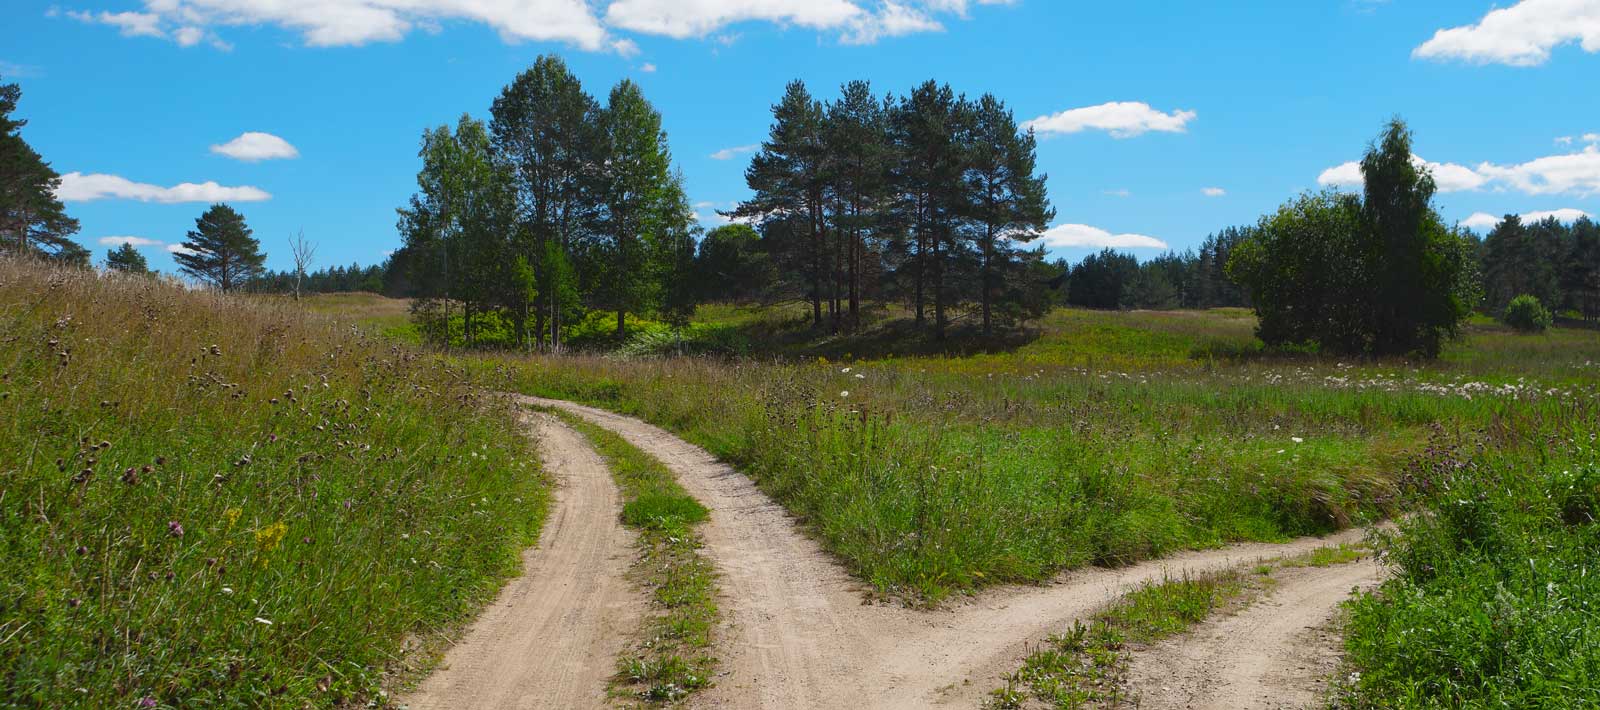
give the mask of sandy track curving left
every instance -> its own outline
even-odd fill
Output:
[[[606,685],[628,636],[637,629],[647,602],[625,577],[632,556],[634,536],[619,523],[619,494],[603,460],[577,433],[547,414],[530,414],[526,419],[537,434],[545,470],[556,482],[555,499],[537,547],[524,551],[522,575],[508,583],[458,644],[448,651],[440,668],[400,703],[413,709],[592,708],[607,707]]]

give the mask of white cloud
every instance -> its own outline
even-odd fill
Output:
[[[655,73],[658,69],[656,65],[652,63],[646,62],[639,67],[639,70],[644,73]]]
[[[1104,189],[1103,194],[1116,197],[1126,198],[1131,196],[1131,191],[1125,189],[1105,190]]]
[[[1567,194],[1578,196],[1600,195],[1600,145],[1589,144],[1581,152],[1543,157],[1524,163],[1504,166],[1485,162],[1478,166],[1477,173],[1530,195]]]
[[[1451,163],[1434,163],[1414,154],[1411,161],[1419,167],[1426,167],[1431,173],[1440,192],[1453,192],[1475,190],[1482,188],[1491,178],[1480,171],[1463,165]],[[1317,178],[1318,184],[1325,186],[1340,187],[1361,187],[1364,183],[1359,162],[1350,161],[1322,171]]]
[[[203,183],[183,183],[170,187],[134,182],[116,175],[71,172],[63,176],[56,193],[59,199],[68,202],[89,201],[101,199],[132,199],[147,202],[170,203],[199,202],[242,202],[263,201],[271,198],[271,194],[252,186],[229,187],[210,181]]]
[[[1563,136],[1555,138],[1555,144],[1561,146],[1571,146],[1575,140],[1573,136]]]
[[[168,252],[174,254],[194,255],[200,253],[199,251],[187,248],[180,244],[169,244],[164,248]]]
[[[164,243],[163,242],[146,238],[134,236],[109,236],[102,237],[97,240],[100,245],[109,246],[118,246],[123,244],[127,244],[137,247],[158,246]]]
[[[275,159],[290,159],[300,157],[297,149],[285,140],[275,135],[262,132],[246,132],[225,143],[211,146],[211,152],[242,161],[251,162]]]
[[[137,36],[166,37],[166,33],[160,28],[160,16],[156,14],[127,11],[114,13],[103,11],[96,13],[68,10],[67,16],[80,22],[104,24],[117,27],[121,36],[132,37]]]
[[[1208,197],[1221,197],[1227,194],[1225,189],[1218,187],[1206,187],[1201,189],[1201,193]]]
[[[761,148],[761,144],[752,144],[725,148],[717,151],[708,156],[712,159],[722,161],[730,160],[738,156],[755,152]]]
[[[1521,219],[1525,222],[1538,222],[1550,218],[1554,218],[1561,223],[1570,223],[1584,217],[1593,217],[1590,213],[1574,208],[1562,208],[1560,209],[1528,212],[1521,215]]]
[[[1024,128],[1031,128],[1041,135],[1067,134],[1090,130],[1106,131],[1114,138],[1131,138],[1151,131],[1181,133],[1186,132],[1186,124],[1198,116],[1194,111],[1182,110],[1164,113],[1143,102],[1110,102],[1099,105],[1070,109],[1051,115],[1041,116],[1023,124]]]
[[[1587,133],[1582,136],[1582,140],[1587,143],[1600,143],[1600,133]]]
[[[871,44],[883,37],[896,37],[925,32],[942,32],[945,28],[941,23],[922,10],[891,0],[885,0],[882,7],[875,13],[865,15],[852,22],[840,41],[848,44]]]
[[[1563,223],[1570,223],[1582,217],[1593,217],[1590,213],[1574,208],[1561,208],[1561,209],[1525,212],[1518,216],[1524,224],[1542,221],[1552,217]],[[1504,218],[1483,212],[1476,212],[1460,222],[1462,226],[1482,231],[1492,230]]]
[[[1514,66],[1533,66],[1546,63],[1553,48],[1577,41],[1585,52],[1600,53],[1600,3],[1595,0],[1523,0],[1513,6],[1490,11],[1476,24],[1438,30],[1433,37],[1413,50],[1412,57],[1437,60],[1458,60],[1481,64],[1496,63]]]
[[[1044,232],[1041,238],[1043,245],[1054,248],[1100,248],[1167,249],[1169,244],[1157,238],[1136,234],[1114,234],[1096,227],[1080,224],[1059,224]]]
[[[452,20],[479,22],[496,29],[507,43],[524,40],[565,42],[587,51],[610,51],[629,56],[638,50],[632,41],[612,38],[585,0],[144,0],[146,13],[67,13],[77,20],[122,26],[124,35],[133,33],[167,37],[185,45],[199,42],[208,27],[270,25],[299,33],[306,44],[313,46],[360,45],[377,41],[398,41],[414,29],[425,29]],[[213,43],[224,49],[228,45],[218,39]]]

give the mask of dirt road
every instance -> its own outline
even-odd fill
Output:
[[[1279,585],[1267,596],[1237,614],[1204,623],[1193,632],[1175,637],[1135,654],[1130,669],[1131,684],[1140,708],[1231,709],[1264,708],[1304,708],[1318,705],[1323,697],[1323,682],[1338,664],[1338,643],[1327,628],[1342,601],[1349,597],[1352,588],[1369,588],[1379,581],[1377,565],[1369,560],[1323,568],[1289,568],[1274,573]]]
[[[695,702],[700,707],[741,708],[875,708],[977,707],[1002,676],[1018,667],[1030,645],[1082,618],[1139,583],[1182,572],[1215,570],[1258,559],[1298,554],[1334,542],[1358,541],[1359,530],[1323,539],[1304,539],[1282,545],[1250,544],[1175,556],[1118,570],[1090,569],[1068,573],[1049,585],[1000,589],[983,593],[970,602],[931,612],[863,603],[863,587],[801,530],[787,513],[758,490],[752,481],[702,450],[652,425],[602,410],[561,401],[525,398],[526,403],[564,409],[615,432],[672,468],[683,486],[713,512],[703,529],[707,555],[719,569],[728,628],[722,631],[725,674]]]
[[[605,690],[625,641],[638,627],[647,602],[624,577],[633,553],[633,535],[618,523],[619,494],[603,461],[580,436],[549,415],[530,415],[527,422],[536,429],[545,470],[556,482],[555,499],[538,546],[525,552],[522,576],[511,581],[472,626],[464,638],[447,653],[440,668],[401,703],[414,709],[607,708]]]

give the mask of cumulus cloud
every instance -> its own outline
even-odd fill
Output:
[[[181,244],[169,244],[164,247],[166,251],[173,254],[193,255],[201,253],[199,251],[187,248]]]
[[[1429,170],[1432,174],[1440,192],[1453,192],[1475,190],[1482,188],[1491,178],[1480,171],[1460,164],[1430,162],[1413,153],[1412,160],[1413,164]],[[1354,160],[1323,170],[1317,178],[1318,184],[1331,187],[1361,187],[1364,182],[1359,163]]]
[[[106,174],[86,174],[71,172],[63,176],[56,192],[57,197],[66,202],[78,202],[105,199],[131,199],[146,202],[169,203],[202,202],[248,202],[269,200],[272,195],[254,186],[223,186],[213,181],[201,183],[183,183],[170,187],[135,182],[119,176]]]
[[[1109,102],[1100,105],[1070,109],[1055,114],[1042,116],[1023,123],[1024,128],[1030,128],[1042,135],[1070,134],[1090,130],[1105,131],[1115,138],[1131,138],[1151,131],[1181,133],[1186,132],[1186,125],[1198,116],[1194,111],[1180,110],[1168,113],[1157,110],[1143,102]]]
[[[652,63],[646,62],[639,67],[639,70],[644,73],[655,73],[658,69],[656,65]]]
[[[730,160],[738,156],[755,152],[761,148],[761,144],[752,144],[725,148],[717,151],[708,156],[712,159],[722,161]]]
[[[188,47],[207,39],[221,48],[228,48],[209,28],[267,24],[300,34],[306,45],[339,46],[398,41],[415,29],[436,30],[445,21],[479,22],[496,29],[505,41],[559,41],[587,51],[611,51],[629,57],[639,52],[633,40],[616,38],[614,29],[681,39],[731,37],[717,32],[730,25],[747,22],[763,22],[835,33],[841,43],[866,44],[888,37],[944,30],[939,14],[966,19],[971,5],[1010,5],[1016,0],[316,0],[145,0],[143,12],[107,13],[67,12],[81,21],[119,26],[124,33],[163,37]]]
[[[1227,194],[1225,189],[1218,187],[1206,187],[1201,189],[1201,193],[1208,197],[1219,197],[1224,196]]]
[[[1554,218],[1561,223],[1570,223],[1584,217],[1592,218],[1591,213],[1575,208],[1563,208],[1552,210],[1523,212],[1519,217],[1524,224],[1542,221],[1548,218]],[[1482,231],[1492,229],[1502,221],[1502,217],[1483,212],[1476,212],[1460,222],[1462,226]]]
[[[102,237],[97,240],[100,245],[107,246],[119,246],[123,244],[127,244],[136,247],[160,246],[163,243],[161,241],[135,236],[109,236]]]
[[[1477,172],[1491,179],[1531,195],[1566,194],[1577,196],[1590,196],[1600,194],[1600,145],[1590,144],[1578,153],[1549,156],[1514,165],[1499,165],[1485,162],[1478,166]]]
[[[273,0],[145,0],[145,13],[67,13],[76,19],[118,25],[128,35],[132,26],[141,34],[172,38],[181,44],[198,42],[208,27],[227,26],[272,25],[298,33],[308,46],[341,46],[400,40],[414,29],[432,27],[449,20],[477,22],[493,27],[505,41],[561,41],[588,51],[610,51],[627,55],[637,51],[632,41],[612,38],[585,0],[331,0],[278,2]]]
[[[1168,249],[1168,243],[1153,237],[1133,233],[1115,234],[1093,226],[1081,224],[1059,224],[1045,231],[1041,238],[1042,243],[1051,248],[1095,248]]]
[[[272,134],[261,132],[246,132],[225,143],[211,146],[211,152],[242,161],[251,162],[275,159],[290,159],[299,157],[298,150],[284,139]]]
[[[1413,57],[1434,60],[1455,60],[1483,64],[1495,63],[1516,66],[1535,66],[1547,62],[1553,48],[1576,42],[1588,53],[1600,52],[1600,0],[1523,0],[1515,5],[1490,11],[1478,23],[1439,30],[1428,40],[1413,50]]]

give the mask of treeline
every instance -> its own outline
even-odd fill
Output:
[[[309,271],[299,277],[298,289],[302,293],[371,292],[397,297],[410,296],[398,270],[391,269],[389,263],[363,267],[357,263]],[[270,293],[293,294],[296,289],[297,272],[293,270],[277,271],[267,270],[247,283],[246,290],[257,293]]]
[[[1482,309],[1491,314],[1501,315],[1514,298],[1529,294],[1556,312],[1576,312],[1586,321],[1600,321],[1600,224],[1587,217],[1580,217],[1568,226],[1551,217],[1525,224],[1517,215],[1508,215],[1477,244],[1478,261],[1483,287]]]

